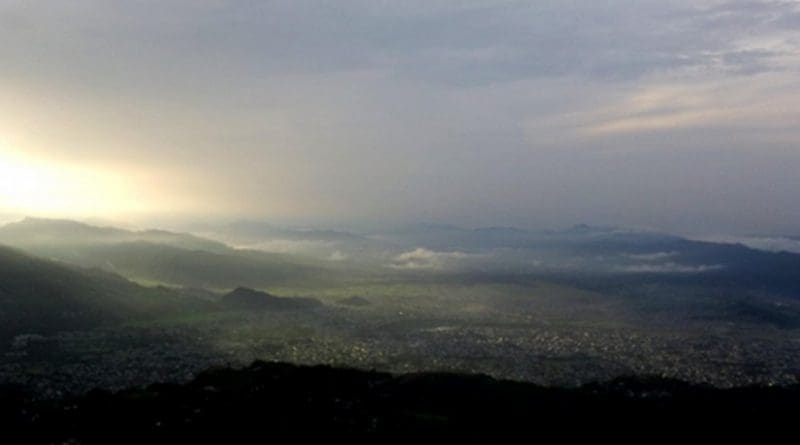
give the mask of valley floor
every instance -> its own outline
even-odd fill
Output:
[[[800,331],[756,324],[697,321],[676,325],[630,311],[629,304],[617,304],[610,297],[570,294],[559,288],[519,288],[491,286],[427,290],[440,296],[392,296],[386,290],[380,298],[364,298],[360,306],[341,305],[341,296],[322,295],[326,305],[317,309],[251,312],[237,311],[210,312],[79,332],[18,336],[4,352],[0,367],[0,382],[33,388],[44,399],[101,388],[113,390],[159,382],[187,382],[203,369],[214,366],[244,366],[257,359],[309,365],[323,364],[398,373],[437,371],[479,374],[548,386],[573,387],[620,377],[650,375],[721,387],[756,385],[793,385],[800,377]]]

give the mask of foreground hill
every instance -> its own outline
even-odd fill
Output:
[[[479,375],[429,374],[400,375],[324,367],[300,367],[286,364],[257,362],[242,370],[222,369],[207,371],[186,385],[159,385],[116,393],[96,391],[80,398],[49,402],[27,402],[23,393],[7,390],[0,397],[0,421],[5,439],[24,438],[25,443],[110,443],[240,441],[286,434],[313,435],[332,433],[443,433],[497,438],[510,434],[573,433],[577,430],[596,433],[598,428],[619,433],[645,427],[664,432],[700,427],[708,431],[725,426],[723,433],[742,427],[770,423],[778,428],[800,411],[800,387],[719,389],[695,386],[673,380],[628,378],[571,389],[542,387],[530,384],[502,381]]]
[[[205,303],[196,299],[184,297],[173,291],[162,288],[145,288],[130,282],[119,276],[98,270],[85,270],[30,256],[16,249],[0,246],[0,338],[23,334],[47,334],[64,330],[86,329],[120,322],[132,318],[201,309]]]

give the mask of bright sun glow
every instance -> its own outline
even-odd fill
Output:
[[[36,215],[98,215],[110,213],[118,213],[136,212],[140,209],[130,187],[119,177],[98,169],[71,164],[55,164],[25,157],[11,150],[5,145],[0,144],[0,210]]]

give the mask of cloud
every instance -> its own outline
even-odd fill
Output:
[[[245,249],[258,250],[267,252],[284,253],[302,253],[326,251],[334,250],[333,254],[342,254],[337,250],[335,250],[335,243],[327,241],[313,240],[270,239],[272,240],[262,241],[257,243],[245,244],[238,244],[233,246],[240,249]]]
[[[772,252],[787,252],[800,254],[800,239],[792,237],[770,236],[733,236],[727,235],[725,236],[719,236],[703,237],[698,239],[714,242],[729,243],[735,243],[744,245],[753,249],[762,250]]]
[[[609,257],[601,255],[572,255],[557,251],[539,251],[527,249],[494,249],[480,252],[448,251],[439,251],[423,248],[419,248],[396,255],[391,261],[388,267],[405,270],[456,271],[478,271],[499,273],[526,274],[532,273],[559,274],[563,273],[618,274],[698,274],[722,270],[726,266],[719,264],[683,264],[669,260],[678,254],[674,252],[657,252],[626,255],[628,262],[620,264],[619,257]]]
[[[627,257],[634,260],[653,261],[663,260],[669,258],[676,256],[679,253],[675,252],[653,252],[651,253],[629,254],[628,253]]]
[[[593,110],[580,117],[585,123],[582,131],[589,137],[599,137],[616,134],[658,132],[662,135],[676,129],[715,129],[745,127],[761,134],[789,129],[800,114],[790,103],[799,99],[789,86],[794,84],[794,75],[779,74],[763,75],[764,83],[759,82],[753,83],[753,79],[735,78],[710,82],[660,85],[640,88],[620,98],[611,106]],[[785,89],[784,94],[775,94]]]
[[[349,256],[339,250],[335,250],[327,259],[330,261],[344,261],[350,258],[349,257]]]
[[[701,225],[748,230],[790,230],[800,214],[796,198],[800,107],[800,31],[797,1],[591,1],[419,0],[398,2],[281,0],[266,2],[237,1],[103,2],[92,0],[41,3],[12,0],[0,3],[0,131],[16,149],[37,158],[113,171],[121,177],[147,171],[136,198],[155,212],[184,212],[195,218],[213,208],[223,216],[317,220],[451,221],[471,225],[563,226],[581,221],[685,230]]]
[[[649,263],[619,267],[618,270],[625,273],[662,274],[694,274],[720,270],[725,268],[721,265],[682,265],[677,263],[669,262],[667,263],[655,264]]]
[[[470,262],[488,260],[488,254],[478,253],[468,253],[460,251],[447,251],[449,252],[438,251],[422,248],[417,249],[399,254],[394,258],[390,267],[398,269],[415,270],[438,270],[453,269],[464,266]]]

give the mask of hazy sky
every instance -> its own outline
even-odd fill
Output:
[[[800,1],[622,1],[439,1],[435,0],[235,1],[26,1],[0,0],[0,213],[143,219],[161,217],[256,218],[318,221],[428,221],[474,225],[561,226],[580,222],[640,226],[687,232],[800,232]]]

